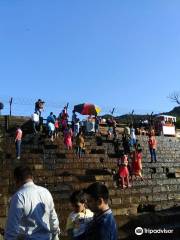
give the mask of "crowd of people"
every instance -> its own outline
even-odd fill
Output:
[[[80,120],[77,116],[76,112],[73,110],[72,114],[72,118],[70,122],[69,117],[67,109],[68,111],[68,106],[65,106],[61,112],[56,118],[56,115],[52,113],[54,112],[50,112],[49,116],[46,119],[45,131],[52,142],[59,136],[60,132],[62,132],[64,139],[64,143],[67,149],[72,149],[73,147],[73,141],[75,146],[76,152],[80,159],[85,151],[85,146],[84,135],[91,132],[98,133],[99,129],[99,119],[96,115],[93,119],[93,117],[89,116],[86,122],[84,121],[80,121]],[[42,112],[44,106],[44,102],[40,99],[38,99],[38,100],[35,104],[35,110],[31,117],[33,130],[34,135],[36,135],[40,130],[42,133],[43,125],[43,120],[41,116],[41,112]],[[87,131],[87,126],[90,126],[91,123],[91,129]]]
[[[5,239],[9,240],[18,239],[43,239],[48,240],[52,239],[57,240],[60,233],[59,222],[54,206],[53,198],[48,190],[34,184],[31,170],[27,167],[16,167],[14,174],[15,181],[18,188],[17,192],[12,197],[6,226],[5,231],[1,229],[1,233],[5,235]],[[108,204],[109,194],[106,186],[97,182],[84,189],[73,192],[70,198],[70,202],[72,206],[72,211],[67,218],[66,229],[69,240],[117,240],[117,227],[111,210]],[[64,144],[68,150],[73,148],[73,141],[77,150],[75,152],[80,159],[85,152],[85,141],[84,137],[85,131],[84,124],[78,119],[75,111],[72,112],[72,119],[70,122],[67,110],[67,106],[65,106],[57,118],[51,111],[46,120],[46,127],[47,135],[51,141],[59,137],[61,131],[64,139]],[[120,184],[122,188],[131,187],[133,181],[139,177],[143,181],[142,170],[142,148],[137,139],[133,125],[124,127],[124,132],[121,139],[123,147],[123,151],[121,152],[121,156],[117,161]],[[42,131],[43,121],[41,114],[45,103],[40,98],[35,104],[35,110],[32,116],[32,124],[33,134],[35,135]],[[148,134],[148,144],[151,157],[151,162],[157,162],[156,153],[157,142],[154,131],[152,129]],[[115,119],[111,118],[107,120],[108,131],[107,129],[107,139],[113,138],[115,143],[118,139],[117,130],[116,132],[117,124]],[[18,126],[16,132],[15,140],[16,148],[16,157],[20,160],[21,150],[21,143],[23,134],[22,129]],[[96,115],[93,119],[94,125],[94,132],[99,134],[99,128],[100,120]],[[90,115],[87,121],[91,122],[92,118]]]
[[[72,149],[75,145],[75,151],[76,155],[80,158],[85,154],[85,127],[83,123],[77,116],[76,112],[73,109],[72,115],[72,119],[73,120],[69,121],[68,106],[65,106],[57,118],[51,111],[46,120],[46,128],[47,134],[51,141],[52,141],[59,136],[60,131],[63,133],[64,143],[67,149]],[[123,147],[123,153],[121,150],[121,157],[117,161],[119,178],[120,182],[122,188],[131,187],[130,180],[132,183],[135,179],[139,178],[143,181],[142,172],[142,148],[136,136],[135,132],[136,132],[132,124],[124,128],[124,132],[121,139]],[[35,104],[35,111],[32,115],[32,119],[33,133],[36,134],[41,130],[41,125],[43,122],[41,115],[44,106],[44,102],[40,98]],[[155,133],[152,128],[148,133],[148,144],[151,157],[151,162],[157,162],[156,152],[157,144]],[[113,138],[114,144],[119,142],[116,129],[117,125],[116,121],[113,117],[108,119],[107,119],[106,123],[108,127],[107,134],[107,139]],[[17,159],[20,159],[21,148],[22,134],[22,130],[18,126],[16,133],[15,141],[16,145],[16,153]],[[92,118],[94,123],[94,132],[99,134],[99,126],[101,119],[96,116],[93,118],[89,115],[88,120],[91,124]]]
[[[67,112],[67,106],[65,106],[57,118],[51,111],[50,113],[45,120],[46,120],[46,124],[44,126],[44,120],[42,116],[41,116],[45,102],[40,99],[38,99],[38,100],[35,104],[35,110],[31,117],[32,127],[32,131],[34,135],[36,135],[41,132],[41,133],[45,132],[46,136],[53,142],[60,134],[61,131],[64,139],[64,143],[67,149],[72,149],[73,147],[73,142],[75,147],[75,151],[79,158],[81,158],[83,154],[84,152],[85,154],[85,142],[84,137],[87,133],[84,122],[79,119],[76,114],[74,110],[72,114],[72,119],[73,120],[69,121],[69,116]],[[21,145],[23,132],[20,126],[17,126],[15,137],[16,154],[16,158],[20,160],[21,154]],[[99,128],[99,121],[97,117],[93,118],[95,119],[89,117],[88,120],[89,124],[93,119],[94,127],[94,131],[92,128],[92,132],[97,133]]]
[[[120,183],[122,188],[131,187],[130,180],[131,180],[132,184],[134,179],[140,178],[143,182],[142,169],[142,150],[143,150],[137,138],[135,132],[135,130],[132,125],[131,124],[129,128],[128,126],[124,128],[124,132],[122,136],[123,152],[121,152],[121,157],[119,158],[117,163],[119,168],[119,175]],[[155,132],[152,128],[148,133],[148,142],[147,142],[150,153],[151,159],[151,163],[155,162],[156,164],[157,160],[156,153],[157,144],[157,140],[155,136]]]

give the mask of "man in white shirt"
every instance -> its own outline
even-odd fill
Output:
[[[58,217],[54,208],[54,203],[51,195],[49,191],[45,188],[35,185],[33,181],[32,173],[29,167],[24,166],[20,166],[15,168],[14,172],[14,176],[16,184],[19,189],[12,197],[5,230],[5,240],[18,240],[16,239],[30,240],[41,239],[45,240],[58,239],[58,234],[60,233]]]

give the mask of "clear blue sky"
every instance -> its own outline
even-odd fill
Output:
[[[70,102],[71,105],[84,102],[90,102],[95,103],[107,111],[112,107],[116,107],[119,113],[126,113],[135,108],[135,112],[170,111],[175,105],[167,97],[172,91],[180,91],[180,0],[174,0],[74,0],[15,0],[11,1],[0,0],[0,99],[5,102],[5,113],[8,108],[7,100],[9,96],[13,96],[15,101],[14,109],[19,115],[33,112],[33,101],[38,98],[47,99],[47,110],[58,111],[56,106],[60,107],[66,102]],[[21,102],[26,104],[20,107]]]

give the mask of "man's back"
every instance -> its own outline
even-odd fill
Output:
[[[59,226],[57,215],[54,209],[54,205],[52,197],[49,191],[42,187],[35,185],[32,181],[25,184],[14,194],[12,198],[8,217],[7,226],[5,232],[5,239],[12,240],[17,239],[17,236],[22,236],[26,239],[40,239],[47,240],[51,239],[52,233],[55,234],[58,232]]]

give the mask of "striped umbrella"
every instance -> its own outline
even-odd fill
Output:
[[[99,107],[93,104],[87,103],[82,103],[84,104],[79,104],[74,106],[74,111],[79,113],[83,115],[98,115],[98,114],[101,110]]]

